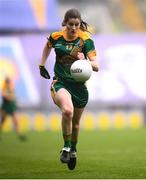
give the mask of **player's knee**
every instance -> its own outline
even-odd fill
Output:
[[[63,109],[62,114],[64,118],[64,119],[71,120],[73,116],[73,112],[72,108],[67,107]]]

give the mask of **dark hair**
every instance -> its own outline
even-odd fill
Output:
[[[67,22],[70,18],[78,18],[79,19],[81,23],[80,28],[82,31],[88,31],[88,26],[89,26],[86,22],[82,20],[80,12],[76,9],[69,9],[65,14],[63,22],[62,21],[62,26],[65,26]]]

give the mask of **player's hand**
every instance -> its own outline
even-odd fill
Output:
[[[83,53],[79,52],[78,53],[77,55],[78,59],[83,60],[85,59],[85,57]]]
[[[50,76],[48,72],[45,67],[46,66],[40,65],[39,64],[40,74],[41,76],[47,79],[50,79]]]

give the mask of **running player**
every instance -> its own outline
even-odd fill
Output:
[[[7,76],[4,82],[4,84],[2,88],[2,101],[1,110],[0,127],[0,133],[2,129],[2,127],[5,121],[7,116],[9,115],[12,116],[12,120],[15,128],[16,133],[17,133],[19,138],[21,139],[19,140],[26,140],[26,137],[24,135],[20,134],[19,130],[17,110],[16,100],[15,93],[14,85],[12,83],[11,79],[8,77]]]
[[[82,20],[80,12],[76,9],[69,9],[65,14],[64,19],[62,25],[64,28],[60,31],[54,32],[49,36],[44,48],[43,51],[39,67],[41,76],[45,78],[50,79],[50,75],[45,67],[45,64],[50,53],[52,48],[54,48],[56,55],[56,60],[54,68],[54,72],[55,76],[54,76],[51,88],[51,92],[54,103],[59,107],[62,113],[62,130],[64,142],[64,146],[61,152],[60,159],[62,163],[67,163],[69,169],[72,170],[75,168],[77,159],[77,153],[76,155],[77,150],[76,146],[78,141],[79,125],[81,116],[88,101],[88,91],[85,83],[76,82],[71,76],[70,71],[71,64],[75,61],[79,59],[83,60],[85,59],[89,59],[91,63],[93,71],[98,71],[98,65],[96,56],[96,52],[93,40],[91,38],[87,28],[88,27],[87,23]]]

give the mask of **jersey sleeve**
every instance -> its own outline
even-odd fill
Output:
[[[51,34],[49,37],[47,37],[48,42],[47,43],[48,47],[54,47],[54,40]]]
[[[53,49],[58,39],[62,36],[63,32],[64,31],[59,31],[57,32],[50,33],[52,34],[47,38],[48,40],[48,45],[49,47],[53,47]]]
[[[92,56],[96,56],[96,52],[94,43],[92,39],[87,39],[86,41],[85,39],[84,46],[84,51],[85,55],[92,57]]]

